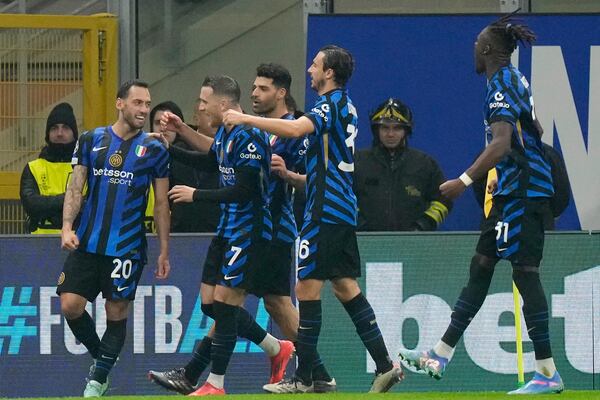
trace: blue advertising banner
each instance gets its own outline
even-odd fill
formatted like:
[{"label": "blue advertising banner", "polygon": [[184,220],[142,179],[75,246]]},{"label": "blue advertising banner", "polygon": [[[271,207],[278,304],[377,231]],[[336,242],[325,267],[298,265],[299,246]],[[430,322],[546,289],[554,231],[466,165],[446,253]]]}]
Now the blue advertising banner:
[{"label": "blue advertising banner", "polygon": [[[60,238],[35,235],[0,240],[0,397],[74,396],[81,395],[92,360],[84,346],[76,342],[61,314],[59,299],[55,292],[58,277],[68,253],[60,250]],[[119,360],[111,373],[111,387],[108,394],[161,394],[166,392],[146,379],[147,370],[164,370],[185,365],[190,358],[195,344],[205,336],[212,323],[200,310],[199,291],[202,267],[211,238],[207,236],[187,236],[172,239],[170,252],[173,269],[170,278],[162,281],[154,280],[153,273],[157,260],[155,238],[149,238],[149,262],[144,272],[129,314],[127,340]],[[256,345],[239,339],[228,372],[226,387],[229,393],[260,392],[270,376],[270,361]],[[269,318],[261,301],[250,295],[245,306],[260,325],[270,331]],[[100,295],[93,306],[89,304],[88,312],[97,322],[97,330],[101,338],[105,328],[104,302]]]},{"label": "blue advertising banner", "polygon": [[[359,114],[359,133],[356,143],[358,149],[370,146],[372,137],[368,120],[369,113],[380,103],[390,97],[398,97],[412,109],[414,116],[414,129],[409,144],[430,154],[438,161],[447,178],[456,178],[471,164],[484,147],[483,106],[487,80],[474,72],[473,47],[478,33],[498,17],[491,15],[311,15],[308,22],[307,61],[308,66],[321,46],[333,43],[346,48],[354,55],[356,68],[347,88]],[[519,67],[531,83],[538,118],[546,131],[542,139],[562,152],[571,182],[573,200],[557,224],[557,229],[600,229],[600,141],[600,114],[591,110],[600,110],[600,15],[525,15],[520,16],[539,38],[532,48],[520,46],[513,56],[513,63]],[[442,228],[446,230],[478,230],[479,214],[472,212],[478,208],[472,192],[459,199]],[[310,109],[317,96],[307,80],[306,108]]]}]

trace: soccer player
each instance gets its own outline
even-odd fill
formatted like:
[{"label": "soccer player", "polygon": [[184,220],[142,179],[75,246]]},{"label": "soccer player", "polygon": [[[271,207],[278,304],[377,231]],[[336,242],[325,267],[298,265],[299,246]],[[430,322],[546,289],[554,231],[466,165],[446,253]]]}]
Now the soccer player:
[{"label": "soccer player", "polygon": [[[218,76],[205,79],[200,92],[200,107],[208,114],[212,126],[218,126],[214,141],[207,155],[186,151],[172,146],[168,149],[175,158],[192,163],[203,169],[218,168],[220,175],[220,189],[202,190],[180,185],[173,188],[168,194],[174,202],[190,202],[200,199],[221,202],[221,217],[217,233],[210,246],[203,272],[201,289],[203,313],[215,320],[214,333],[204,338],[196,348],[192,358],[186,367],[164,372],[150,371],[149,376],[157,383],[169,389],[197,396],[224,394],[224,375],[238,335],[257,343],[270,357],[273,365],[272,371],[280,380],[293,350],[292,342],[279,341],[263,330],[242,306],[247,291],[252,291],[259,276],[258,265],[265,257],[272,235],[271,216],[269,210],[269,166],[271,151],[266,133],[252,127],[222,125],[222,113],[229,109],[239,110],[240,89],[236,81],[228,76]],[[185,129],[186,125],[176,116],[170,113],[165,113],[162,120],[166,129]],[[193,392],[194,385],[202,371],[212,360],[211,372],[205,384]]]},{"label": "soccer player", "polygon": [[[71,250],[58,281],[57,292],[60,296],[61,309],[74,336],[85,345],[94,361],[83,397],[101,397],[108,388],[108,375],[119,355],[125,340],[127,316],[130,302],[135,298],[136,289],[146,261],[146,241],[143,221],[150,184],[154,185],[155,201],[154,216],[160,242],[160,252],[155,276],[159,279],[167,278],[170,270],[168,254],[169,220],[168,191],[169,155],[160,142],[142,131],[149,110],[151,99],[147,84],[140,81],[129,81],[121,86],[117,94],[116,107],[119,112],[118,120],[111,126],[97,128],[82,135],[77,142],[72,161],[74,168],[65,196],[61,237],[62,248]],[[101,341],[97,334],[94,322],[85,309],[87,301],[93,302],[100,291],[106,300],[106,330]],[[86,183],[88,193],[77,231],[73,231],[73,222],[79,213],[83,199],[82,193]]]},{"label": "soccer player", "polygon": [[439,342],[430,351],[401,351],[400,356],[404,363],[437,379],[441,379],[458,341],[485,300],[496,264],[501,258],[512,262],[512,277],[523,299],[523,313],[536,357],[536,371],[533,379],[523,387],[510,393],[517,394],[552,393],[561,392],[564,386],[552,357],[548,324],[549,318],[547,301],[539,277],[539,267],[542,256],[544,239],[543,217],[546,213],[553,190],[550,167],[543,154],[541,138],[542,130],[536,118],[533,101],[528,81],[510,62],[511,54],[517,47],[517,41],[532,43],[535,39],[534,33],[527,27],[512,20],[510,14],[487,26],[478,36],[474,47],[476,72],[487,76],[487,94],[484,106],[485,127],[488,146],[469,168],[457,179],[449,180],[440,186],[441,193],[451,199],[458,197],[473,181],[483,176],[493,167],[498,172],[491,211],[482,225],[482,231],[470,267],[470,276],[455,305],[448,328]]},{"label": "soccer player", "polygon": [[341,301],[356,327],[357,332],[376,364],[377,369],[371,392],[386,392],[403,377],[400,368],[391,361],[371,306],[357,284],[356,278],[360,276],[360,262],[355,232],[356,220],[356,198],[352,190],[353,154],[354,140],[357,133],[357,121],[356,110],[347,94],[345,86],[352,73],[354,64],[351,54],[345,49],[335,46],[325,46],[319,50],[307,72],[311,75],[311,87],[321,96],[309,113],[295,120],[254,117],[230,110],[224,114],[225,124],[248,124],[282,137],[298,138],[307,135],[309,141],[306,158],[307,180],[307,201],[304,224],[301,231],[298,255],[298,282],[296,288],[296,295],[299,301],[299,324],[297,344],[298,367],[293,377],[276,384],[265,385],[264,389],[273,393],[306,392],[313,390],[312,368],[318,356],[317,344],[322,322],[320,293],[325,281],[330,279],[335,296]]}]

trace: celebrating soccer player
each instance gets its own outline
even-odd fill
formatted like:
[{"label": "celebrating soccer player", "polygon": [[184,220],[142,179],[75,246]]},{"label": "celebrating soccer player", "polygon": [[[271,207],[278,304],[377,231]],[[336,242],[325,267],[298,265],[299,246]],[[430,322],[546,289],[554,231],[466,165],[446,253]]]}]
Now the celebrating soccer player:
[{"label": "celebrating soccer player", "polygon": [[[101,397],[108,388],[108,375],[116,361],[125,341],[127,316],[130,301],[134,300],[137,287],[146,259],[146,245],[144,219],[148,190],[154,184],[155,202],[154,217],[160,241],[160,253],[155,277],[163,279],[169,275],[168,244],[170,218],[167,194],[168,188],[169,155],[159,141],[142,131],[149,110],[151,99],[147,84],[140,81],[131,81],[122,85],[117,94],[116,106],[119,112],[118,120],[112,126],[100,127],[85,133],[78,140],[72,160],[73,173],[65,195],[61,240],[63,249],[71,250],[58,281],[57,292],[60,296],[61,309],[74,336],[85,345],[94,361],[83,397]],[[94,322],[85,309],[87,301],[93,302],[100,291],[106,300],[106,330],[101,341],[97,334]],[[87,198],[77,231],[73,231],[74,222],[81,208],[84,188],[87,183]]]},{"label": "celebrating soccer player", "polygon": [[481,178],[494,166],[497,176],[490,187],[494,187],[491,210],[484,221],[476,252],[471,261],[469,281],[462,291],[451,315],[451,322],[441,340],[429,351],[402,351],[399,356],[407,366],[441,379],[458,341],[485,301],[496,263],[502,258],[512,262],[512,277],[523,299],[523,312],[536,357],[536,373],[531,381],[510,394],[558,393],[565,388],[553,361],[550,343],[548,306],[539,276],[539,267],[542,256],[544,239],[543,216],[548,214],[549,200],[554,193],[550,167],[544,156],[541,139],[542,129],[535,115],[534,105],[528,81],[510,62],[511,55],[516,48],[518,41],[532,43],[535,39],[534,33],[527,27],[511,19],[513,14],[503,17],[482,30],[475,43],[475,67],[478,74],[485,74],[488,80],[486,101],[484,105],[485,127],[488,145],[482,154],[459,178],[447,181],[440,186],[441,193],[450,198],[456,198],[475,180]]},{"label": "celebrating soccer player", "polygon": [[325,280],[330,280],[335,294],[343,305],[355,324],[357,332],[376,364],[376,376],[371,388],[371,392],[384,392],[401,379],[402,374],[399,366],[394,366],[389,356],[372,308],[358,286],[356,278],[360,276],[360,262],[355,232],[356,222],[356,198],[352,190],[353,154],[354,140],[357,134],[357,121],[356,110],[347,94],[345,86],[353,71],[354,63],[351,54],[345,49],[335,46],[325,46],[319,50],[307,72],[311,75],[311,86],[321,97],[307,115],[294,120],[255,117],[231,110],[224,113],[224,123],[229,124],[248,124],[267,131],[277,136],[290,138],[307,136],[309,141],[306,158],[307,180],[307,202],[304,223],[300,236],[298,256],[298,283],[296,287],[300,315],[297,344],[298,367],[293,378],[264,386],[265,390],[276,393],[293,393],[314,391],[312,369],[318,359],[317,344],[322,322],[320,293]]}]

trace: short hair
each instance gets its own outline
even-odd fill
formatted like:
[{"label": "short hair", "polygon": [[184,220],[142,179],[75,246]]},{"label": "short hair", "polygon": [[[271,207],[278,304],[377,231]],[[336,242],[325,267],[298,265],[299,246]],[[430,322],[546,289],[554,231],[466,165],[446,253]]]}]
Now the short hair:
[{"label": "short hair", "polygon": [[140,80],[130,80],[122,84],[117,93],[117,98],[126,99],[128,96],[130,88],[134,86],[148,89],[149,87],[148,83],[145,82]]},{"label": "short hair", "polygon": [[354,61],[350,51],[335,45],[327,45],[318,50],[324,54],[323,61],[323,70],[332,69],[334,72],[334,80],[338,85],[343,86],[349,81],[354,69]]},{"label": "short hair", "polygon": [[238,82],[233,78],[229,76],[225,75],[218,75],[216,76],[207,76],[204,80],[202,84],[203,87],[210,87],[215,95],[228,97],[232,101],[238,105],[240,100],[241,95],[241,91]]},{"label": "short hair", "polygon": [[289,94],[291,85],[292,78],[289,72],[286,68],[279,64],[273,63],[264,63],[257,66],[256,73],[257,77],[269,78],[273,80],[273,84],[278,88],[284,88]]},{"label": "short hair", "polygon": [[161,103],[160,103],[153,107],[150,113],[150,124],[153,124],[155,114],[159,111],[167,111],[171,112],[179,117],[183,122],[184,120],[182,111],[180,107],[175,103],[171,101],[166,101]]},{"label": "short hair", "polygon": [[513,12],[505,15],[489,25],[487,26],[492,43],[497,45],[500,52],[510,56],[517,47],[518,42],[531,45],[536,39],[535,33],[526,25],[521,23],[521,21],[514,18],[514,15],[521,9],[518,9]]}]

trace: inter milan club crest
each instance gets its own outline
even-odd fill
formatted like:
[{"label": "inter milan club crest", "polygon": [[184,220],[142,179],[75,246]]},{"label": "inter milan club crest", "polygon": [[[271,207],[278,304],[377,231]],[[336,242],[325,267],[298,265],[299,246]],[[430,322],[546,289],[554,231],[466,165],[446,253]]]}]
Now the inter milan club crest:
[{"label": "inter milan club crest", "polygon": [[109,163],[112,167],[116,168],[121,166],[123,161],[123,158],[121,154],[117,152],[117,153],[112,154],[109,158]]},{"label": "inter milan club crest", "polygon": [[137,145],[135,150],[135,154],[139,157],[141,157],[145,155],[147,150],[147,147],[139,145]]}]

